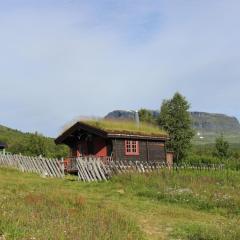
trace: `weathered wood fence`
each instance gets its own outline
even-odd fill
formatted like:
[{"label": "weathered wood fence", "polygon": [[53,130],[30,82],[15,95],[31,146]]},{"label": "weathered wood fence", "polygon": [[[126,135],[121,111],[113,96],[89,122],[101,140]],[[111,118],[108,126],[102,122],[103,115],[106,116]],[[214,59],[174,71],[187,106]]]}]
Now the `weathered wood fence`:
[{"label": "weathered wood fence", "polygon": [[31,157],[19,155],[8,155],[0,154],[0,166],[11,167],[17,169],[18,169],[24,172],[28,172],[37,173],[43,176],[56,177],[60,178],[64,177],[64,167],[61,161],[56,159],[49,159],[41,157]]},{"label": "weathered wood fence", "polygon": [[94,181],[99,181],[103,180],[107,181],[107,180],[111,175],[112,177],[111,169],[110,169],[100,160],[96,158],[86,157],[84,158],[78,158],[76,159],[76,163],[78,174],[78,179],[80,180],[89,182]]},{"label": "weathered wood fence", "polygon": [[167,169],[175,171],[181,171],[179,170],[189,169],[197,171],[207,170],[211,171],[216,170],[222,170],[226,167],[222,164],[175,164],[170,166],[164,162],[148,161],[112,161],[114,160],[106,161],[102,161],[101,159],[88,157],[83,157],[75,159],[78,175],[78,179],[80,180],[89,182],[94,181],[106,180],[113,176],[113,175],[130,172],[146,173],[155,171],[159,171],[162,169]]},{"label": "weathered wood fence", "polygon": [[186,169],[190,169],[199,171],[204,170],[223,170],[226,166],[219,164],[175,164],[170,166],[165,163],[153,161],[114,161],[110,159],[104,159],[93,157],[82,157],[71,159],[70,165],[64,166],[64,161],[55,159],[49,159],[41,157],[30,157],[19,155],[6,155],[0,154],[0,166],[12,167],[20,170],[24,172],[30,172],[37,173],[43,176],[63,178],[66,172],[76,172],[78,175],[78,180],[88,182],[105,180],[106,181],[114,175],[123,173],[132,172],[146,173],[155,171],[160,171],[160,169],[167,169],[175,171],[178,171]]},{"label": "weathered wood fence", "polygon": [[159,162],[137,161],[118,161],[110,160],[106,161],[106,159],[97,158],[91,157],[79,157],[81,158],[71,159],[71,164],[69,165],[74,168],[68,170],[73,173],[76,166],[78,174],[78,179],[84,181],[88,181],[86,182],[105,180],[105,181],[114,175],[123,173],[132,172],[138,172],[140,173],[156,171],[158,169],[167,168],[171,168],[163,163]]}]

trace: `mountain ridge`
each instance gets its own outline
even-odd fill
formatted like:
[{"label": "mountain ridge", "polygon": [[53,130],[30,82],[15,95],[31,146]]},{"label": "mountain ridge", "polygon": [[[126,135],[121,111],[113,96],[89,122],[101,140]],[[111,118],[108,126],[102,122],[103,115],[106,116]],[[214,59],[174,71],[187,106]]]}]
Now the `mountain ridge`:
[{"label": "mountain ridge", "polygon": [[[240,125],[239,120],[235,117],[220,113],[212,113],[195,111],[191,111],[190,113],[192,120],[192,124],[193,128],[196,132],[195,141],[201,143],[212,143],[216,140],[214,139],[221,134],[224,134],[229,141],[233,143],[240,143]],[[120,110],[114,110],[106,115],[105,118],[110,119],[129,119],[134,120],[134,113],[130,111]],[[156,119],[159,115],[159,111],[155,110],[149,110],[153,115]]]}]

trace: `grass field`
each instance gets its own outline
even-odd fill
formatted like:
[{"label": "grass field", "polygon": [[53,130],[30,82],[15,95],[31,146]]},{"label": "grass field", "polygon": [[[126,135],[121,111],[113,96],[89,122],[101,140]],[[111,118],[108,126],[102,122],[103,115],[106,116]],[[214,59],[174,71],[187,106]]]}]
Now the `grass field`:
[{"label": "grass field", "polygon": [[177,239],[200,240],[240,240],[240,176],[238,172],[215,171],[209,172],[205,171],[199,172],[187,170],[172,173],[165,169],[161,172],[142,175],[129,174],[115,177],[110,182],[90,183],[76,182],[71,176],[64,180],[42,178],[36,175],[23,173],[13,170],[0,168],[0,239],[39,239],[135,239]]}]

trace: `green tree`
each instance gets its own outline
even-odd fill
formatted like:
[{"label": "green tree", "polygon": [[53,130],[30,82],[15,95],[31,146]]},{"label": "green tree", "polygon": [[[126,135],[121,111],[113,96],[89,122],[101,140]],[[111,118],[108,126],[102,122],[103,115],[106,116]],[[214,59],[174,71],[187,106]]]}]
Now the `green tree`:
[{"label": "green tree", "polygon": [[179,93],[176,93],[172,99],[163,101],[162,105],[160,110],[159,123],[162,128],[168,132],[170,138],[167,144],[167,149],[173,151],[174,151],[174,160],[177,162],[183,161],[181,160],[186,157],[191,147],[191,140],[194,136],[194,132],[192,128],[192,123],[190,115],[188,111],[191,105],[187,102],[186,98]]},{"label": "green tree", "polygon": [[137,112],[139,113],[139,117],[141,122],[145,122],[153,124],[156,124],[156,118],[154,118],[153,113],[150,111],[146,109],[141,109]]},{"label": "green tree", "polygon": [[27,149],[30,155],[33,155],[37,156],[41,155],[45,157],[48,156],[48,145],[46,141],[45,140],[44,136],[41,135],[36,132],[35,134],[31,134],[27,145]]},{"label": "green tree", "polygon": [[229,146],[230,148],[229,142],[224,139],[223,134],[220,134],[222,135],[217,138],[216,139],[215,144],[215,148],[214,155],[220,159],[223,160],[229,157],[230,153]]}]

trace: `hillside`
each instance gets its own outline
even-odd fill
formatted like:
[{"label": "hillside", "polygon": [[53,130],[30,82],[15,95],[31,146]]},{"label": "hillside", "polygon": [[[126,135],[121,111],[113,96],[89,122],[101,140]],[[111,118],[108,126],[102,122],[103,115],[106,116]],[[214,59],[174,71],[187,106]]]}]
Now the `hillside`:
[{"label": "hillside", "polygon": [[[200,112],[190,112],[192,118],[193,124],[193,128],[197,134],[194,140],[194,142],[198,144],[203,143],[213,143],[216,137],[223,133],[229,142],[234,143],[240,143],[240,126],[239,122],[237,118],[228,116],[224,114],[219,114]],[[134,113],[132,112],[121,110],[116,110],[107,114],[105,118],[110,119],[134,119]],[[150,110],[156,119],[159,115],[159,111]]]},{"label": "hillside", "polygon": [[24,133],[18,130],[13,129],[0,125],[0,140],[8,145],[7,151],[8,151],[12,153],[20,153],[26,155],[43,155],[47,157],[61,157],[66,156],[68,150],[67,147],[59,145],[57,147],[54,142],[54,139],[46,137],[38,133],[32,134],[34,133]]}]

